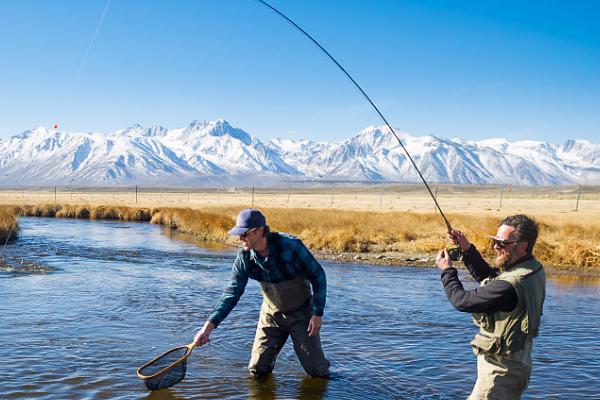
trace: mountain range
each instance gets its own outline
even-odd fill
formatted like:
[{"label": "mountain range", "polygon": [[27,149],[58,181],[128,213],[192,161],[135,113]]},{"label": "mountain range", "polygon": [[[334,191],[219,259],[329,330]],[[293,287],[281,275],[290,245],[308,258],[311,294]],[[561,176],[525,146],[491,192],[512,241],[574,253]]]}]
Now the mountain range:
[{"label": "mountain range", "polygon": [[[108,133],[71,133],[39,127],[0,141],[0,185],[63,185],[100,186],[119,185],[188,186],[226,186],[255,185],[274,186],[299,181],[421,182],[418,174],[398,141],[386,127],[371,126],[341,142],[277,139],[264,142],[222,119],[214,121],[195,121],[185,128],[168,129],[158,126],[147,128],[138,125]],[[551,185],[574,184],[600,184],[600,145],[584,140],[569,140],[559,145],[546,142],[526,140],[512,142],[502,139],[471,141],[458,138],[449,139],[435,136],[413,136],[400,131],[399,138],[428,182],[475,184]]]}]

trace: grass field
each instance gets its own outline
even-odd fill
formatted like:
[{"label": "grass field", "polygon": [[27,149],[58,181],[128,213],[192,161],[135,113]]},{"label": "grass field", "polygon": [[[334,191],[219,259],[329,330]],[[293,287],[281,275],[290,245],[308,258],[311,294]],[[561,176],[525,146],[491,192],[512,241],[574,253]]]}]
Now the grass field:
[{"label": "grass field", "polygon": [[[61,187],[55,188],[16,188],[0,190],[0,204],[57,204],[120,205],[134,207],[189,207],[193,208],[230,206],[239,207],[251,206],[277,208],[342,209],[346,210],[434,212],[434,203],[423,185],[407,184],[403,185],[367,185],[344,187],[335,185],[319,187],[255,188],[202,189],[182,188],[138,188],[132,187],[94,188]],[[476,185],[431,185],[431,189],[435,194],[444,212],[475,213],[492,213],[497,210],[500,214],[519,212],[535,214],[560,213],[570,213],[577,210],[578,214],[589,214],[600,213],[600,187],[583,186],[578,197],[578,186],[536,187],[490,186]]]},{"label": "grass field", "polygon": [[[367,186],[340,188],[280,189],[242,190],[138,190],[137,194],[130,189],[74,190],[69,191],[13,190],[0,192],[0,204],[8,205],[11,211],[18,214],[75,218],[135,220],[162,224],[192,235],[201,241],[236,245],[237,240],[227,236],[227,230],[234,224],[237,211],[252,205],[262,209],[273,229],[291,233],[301,238],[312,249],[323,255],[344,260],[352,259],[391,264],[416,264],[418,260],[431,266],[436,251],[445,246],[445,225],[424,187],[415,185]],[[489,257],[492,253],[486,236],[495,233],[498,221],[508,214],[524,213],[536,218],[540,224],[540,237],[534,254],[551,268],[584,273],[600,273],[600,188],[583,187],[578,197],[578,189],[573,187],[523,188],[472,186],[433,186],[442,209],[453,226],[464,231],[474,244]]]}]

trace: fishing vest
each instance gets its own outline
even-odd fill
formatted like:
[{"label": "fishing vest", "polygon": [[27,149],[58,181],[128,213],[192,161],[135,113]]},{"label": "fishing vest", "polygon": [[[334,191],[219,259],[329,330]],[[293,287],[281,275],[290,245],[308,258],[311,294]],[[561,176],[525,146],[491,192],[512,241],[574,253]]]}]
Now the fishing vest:
[{"label": "fishing vest", "polygon": [[512,353],[524,349],[527,341],[532,341],[538,334],[545,295],[545,285],[546,279],[543,265],[532,257],[516,265],[494,278],[488,278],[481,282],[481,287],[495,280],[502,280],[510,283],[516,291],[518,298],[517,306],[510,312],[499,311],[494,313],[473,313],[473,323],[481,329],[471,342],[475,354],[501,355],[508,356]]}]

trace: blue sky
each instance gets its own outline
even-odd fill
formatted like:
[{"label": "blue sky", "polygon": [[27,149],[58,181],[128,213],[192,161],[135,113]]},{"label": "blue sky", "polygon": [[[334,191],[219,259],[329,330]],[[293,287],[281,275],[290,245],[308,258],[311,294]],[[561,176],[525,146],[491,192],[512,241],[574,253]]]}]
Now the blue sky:
[{"label": "blue sky", "polygon": [[[64,1],[5,0],[0,3],[0,137],[4,138],[39,125],[50,126],[57,122],[62,130],[107,132],[135,124],[183,127],[192,121],[222,118],[262,139],[277,137],[320,140],[342,140],[370,125],[382,125],[378,116],[344,75],[309,41],[272,12],[253,0],[146,1],[112,0],[87,57],[86,53],[108,0]],[[316,38],[349,71],[394,126],[417,136],[429,134],[478,140],[495,137],[552,141],[558,144],[575,137],[600,143],[600,2],[588,1],[358,1],[270,0],[273,4]]]}]

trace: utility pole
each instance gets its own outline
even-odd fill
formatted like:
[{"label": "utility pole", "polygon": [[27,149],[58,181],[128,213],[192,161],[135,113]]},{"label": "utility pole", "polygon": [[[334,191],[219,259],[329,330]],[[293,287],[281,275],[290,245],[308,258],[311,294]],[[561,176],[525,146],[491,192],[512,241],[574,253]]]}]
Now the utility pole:
[{"label": "utility pole", "polygon": [[578,206],[580,198],[581,188],[581,184],[578,185],[577,198],[575,211],[578,211]]},{"label": "utility pole", "polygon": [[333,206],[334,200],[334,187],[332,182],[331,200],[331,201],[330,205]]}]

